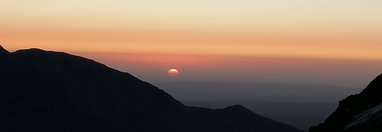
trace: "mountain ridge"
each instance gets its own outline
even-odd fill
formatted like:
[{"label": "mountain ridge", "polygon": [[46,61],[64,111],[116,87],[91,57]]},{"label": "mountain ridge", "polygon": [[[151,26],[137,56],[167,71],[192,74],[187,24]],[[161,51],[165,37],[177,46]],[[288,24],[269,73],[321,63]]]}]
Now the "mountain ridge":
[{"label": "mountain ridge", "polygon": [[222,109],[211,109],[186,106],[162,90],[129,74],[108,67],[93,60],[60,52],[46,51],[39,49],[35,49],[19,50],[11,53],[7,53],[1,47],[0,52],[4,53],[5,58],[0,59],[0,77],[1,83],[0,96],[0,119],[0,130],[5,131],[56,131],[60,132],[73,131],[120,131],[143,132],[149,131],[166,132],[230,132],[239,131],[243,132],[250,131],[268,132],[272,131],[301,132],[300,130],[292,127],[266,118],[256,114],[244,107],[239,105],[230,106]]},{"label": "mountain ridge", "polygon": [[4,48],[0,45],[0,56],[4,56],[10,53]]},{"label": "mountain ridge", "polygon": [[[363,91],[358,94],[348,96],[348,97],[340,101],[338,106],[336,110],[322,123],[317,126],[313,126],[310,130],[310,132],[329,132],[333,131],[340,132],[362,132],[360,131],[377,132],[382,131],[382,86],[382,74],[374,79]],[[367,117],[369,118],[362,118]]]}]

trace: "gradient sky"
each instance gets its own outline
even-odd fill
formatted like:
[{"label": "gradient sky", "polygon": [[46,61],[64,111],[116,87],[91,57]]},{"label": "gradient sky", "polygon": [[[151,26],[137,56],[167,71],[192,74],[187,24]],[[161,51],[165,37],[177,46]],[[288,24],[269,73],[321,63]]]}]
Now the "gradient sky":
[{"label": "gradient sky", "polygon": [[137,1],[121,0],[37,0],[30,1],[20,0],[0,1],[0,40],[9,48],[14,49],[34,47],[55,50],[96,52],[151,53],[180,54],[206,55],[247,56],[263,56],[317,58],[355,59],[368,60],[382,60],[382,43],[382,7],[382,0],[290,0],[191,0],[141,0]]},{"label": "gradient sky", "polygon": [[181,69],[183,80],[224,80],[269,82],[274,81],[289,83],[309,82],[314,83],[363,86],[381,71],[382,53],[382,13],[382,0],[159,0],[32,0],[2,0],[0,4],[0,41],[5,48],[13,50],[35,47],[44,49],[74,53],[98,60],[112,67],[127,71],[150,81],[162,80],[168,68],[175,67]]},{"label": "gradient sky", "polygon": [[[39,48],[47,50],[62,51],[90,58],[122,71],[130,73],[163,89],[181,101],[186,102],[233,101],[223,106],[246,102],[252,105],[257,101],[276,102],[323,102],[333,103],[351,94],[358,93],[376,76],[382,73],[382,0],[0,0],[0,45],[11,51],[29,48]],[[264,115],[272,115],[272,111],[294,121],[309,124],[309,119],[300,117],[326,115],[335,108],[329,107],[315,110],[309,106],[281,105],[277,103],[271,108],[260,105],[265,112],[258,111],[258,107],[254,111]],[[181,71],[179,77],[166,77],[169,68],[176,68]],[[203,106],[203,103],[191,103],[187,105]],[[297,126],[306,130],[307,126]]]}]

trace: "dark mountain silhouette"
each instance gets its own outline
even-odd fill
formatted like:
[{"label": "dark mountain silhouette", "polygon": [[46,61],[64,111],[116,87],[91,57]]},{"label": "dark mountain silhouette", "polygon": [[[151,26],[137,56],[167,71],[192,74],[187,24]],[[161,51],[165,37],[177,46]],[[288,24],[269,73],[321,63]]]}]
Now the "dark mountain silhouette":
[{"label": "dark mountain silhouette", "polygon": [[0,57],[1,57],[5,56],[9,54],[10,53],[6,50],[0,45]]},{"label": "dark mountain silhouette", "polygon": [[360,93],[356,95],[352,95],[343,100],[339,102],[339,105],[335,112],[330,115],[325,122],[317,126],[311,127],[310,132],[382,132],[382,75],[380,75],[369,84],[366,89],[365,89]]},{"label": "dark mountain silhouette", "polygon": [[50,132],[110,132],[215,132],[302,132],[296,128],[262,117],[239,105],[232,106],[222,109],[211,109],[185,106],[162,90],[129,74],[112,69],[104,65],[88,59],[59,52],[45,51],[38,49],[21,50],[11,53],[0,47],[0,131],[21,132],[29,131]]}]

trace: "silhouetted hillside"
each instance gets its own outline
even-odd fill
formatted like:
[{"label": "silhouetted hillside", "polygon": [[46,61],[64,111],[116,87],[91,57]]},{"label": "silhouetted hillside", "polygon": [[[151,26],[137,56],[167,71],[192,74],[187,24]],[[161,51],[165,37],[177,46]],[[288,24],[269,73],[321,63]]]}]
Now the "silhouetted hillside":
[{"label": "silhouetted hillside", "polygon": [[0,45],[0,57],[4,57],[8,54],[10,53],[6,50]]},{"label": "silhouetted hillside", "polygon": [[21,50],[11,53],[0,47],[0,131],[25,132],[29,131],[62,132],[71,132],[75,131],[82,132],[167,132],[282,132],[301,132],[297,129],[271,120],[258,115],[243,107],[238,105],[216,110],[203,108],[185,106],[165,92],[150,84],[140,80],[129,74],[115,70],[92,60],[59,52],[53,52],[37,49]]},{"label": "silhouetted hillside", "polygon": [[311,128],[310,132],[382,132],[382,75],[380,75],[369,84],[366,89],[365,89],[360,93],[356,95],[352,95],[343,100],[339,102],[339,105],[336,111],[329,116],[325,122],[317,126]]}]

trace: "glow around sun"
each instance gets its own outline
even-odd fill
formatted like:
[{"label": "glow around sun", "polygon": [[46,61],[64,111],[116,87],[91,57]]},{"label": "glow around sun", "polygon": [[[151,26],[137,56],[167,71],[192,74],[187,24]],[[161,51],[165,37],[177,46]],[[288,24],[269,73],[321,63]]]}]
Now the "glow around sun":
[{"label": "glow around sun", "polygon": [[175,69],[176,68],[172,68],[168,70],[167,75],[170,77],[175,77],[179,76],[180,73],[179,70]]}]

